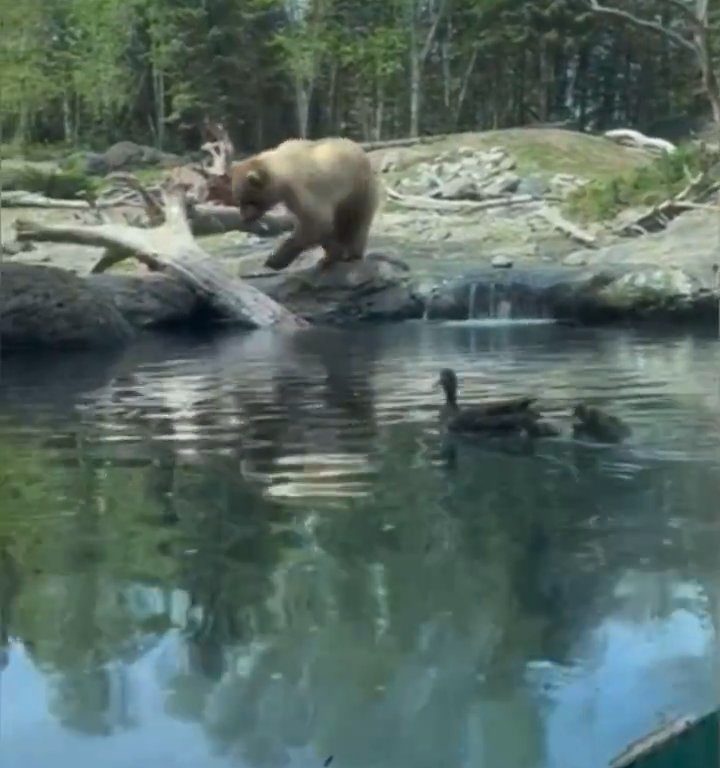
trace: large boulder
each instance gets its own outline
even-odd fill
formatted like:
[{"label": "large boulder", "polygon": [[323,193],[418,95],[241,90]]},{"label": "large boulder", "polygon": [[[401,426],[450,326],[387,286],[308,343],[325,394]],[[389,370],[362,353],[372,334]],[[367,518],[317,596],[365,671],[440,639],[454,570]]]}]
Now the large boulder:
[{"label": "large boulder", "polygon": [[640,237],[628,238],[598,249],[574,250],[557,265],[523,265],[501,270],[466,268],[462,274],[424,286],[421,292],[427,310],[425,315],[435,319],[449,319],[493,317],[531,318],[564,318],[590,322],[639,321],[717,323],[718,305],[713,267],[720,259],[718,252],[720,233],[717,216],[706,211],[692,211],[675,218],[665,230]]},{"label": "large boulder", "polygon": [[115,305],[122,315],[134,326],[138,328],[162,327],[192,323],[203,310],[203,305],[196,294],[191,288],[177,280],[159,273],[139,274],[108,273],[92,274],[87,277],[88,283]]},{"label": "large boulder", "polygon": [[634,321],[717,323],[717,300],[711,291],[692,275],[681,269],[655,266],[635,267],[629,265],[601,268],[525,267],[502,270],[486,269],[473,271],[444,282],[424,286],[422,293],[427,315],[428,319],[552,319],[596,323]]},{"label": "large boulder", "polygon": [[369,254],[361,261],[340,263],[323,270],[317,269],[317,255],[306,254],[289,269],[275,273],[263,269],[260,273],[255,258],[243,259],[241,274],[246,280],[292,311],[313,322],[339,324],[356,321],[409,319],[422,316],[423,303],[417,295],[409,268],[400,260],[377,254]]},{"label": "large boulder", "polygon": [[661,231],[638,237],[630,237],[599,249],[583,249],[575,252],[586,264],[598,267],[618,267],[626,270],[636,268],[648,269],[653,267],[680,269],[694,276],[707,287],[714,281],[712,265],[720,260],[720,222],[716,213],[702,210],[691,210],[675,218]]},{"label": "large boulder", "polygon": [[129,170],[135,168],[150,166],[167,166],[180,162],[180,157],[162,152],[155,148],[134,143],[130,141],[120,141],[108,148],[103,155],[105,163],[110,171]]},{"label": "large boulder", "polygon": [[103,347],[111,347],[128,341],[133,335],[132,327],[112,302],[77,275],[57,268],[17,263],[5,263],[0,269],[0,335],[3,352],[20,348],[50,348],[57,349]]}]

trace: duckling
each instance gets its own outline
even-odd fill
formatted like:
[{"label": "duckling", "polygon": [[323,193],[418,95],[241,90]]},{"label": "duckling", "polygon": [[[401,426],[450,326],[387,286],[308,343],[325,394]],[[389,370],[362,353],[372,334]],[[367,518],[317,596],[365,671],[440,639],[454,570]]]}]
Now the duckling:
[{"label": "duckling", "polygon": [[533,397],[520,397],[499,399],[472,406],[460,408],[457,403],[457,376],[452,369],[442,369],[438,383],[444,389],[446,401],[441,410],[440,417],[442,423],[448,431],[464,433],[485,432],[500,432],[523,431],[531,435],[537,433],[538,414],[530,407],[537,399]]},{"label": "duckling", "polygon": [[573,427],[573,433],[575,437],[589,437],[599,442],[610,443],[618,443],[631,434],[630,428],[621,420],[617,417],[607,413],[596,407],[580,403],[575,406],[573,413],[574,418]]}]

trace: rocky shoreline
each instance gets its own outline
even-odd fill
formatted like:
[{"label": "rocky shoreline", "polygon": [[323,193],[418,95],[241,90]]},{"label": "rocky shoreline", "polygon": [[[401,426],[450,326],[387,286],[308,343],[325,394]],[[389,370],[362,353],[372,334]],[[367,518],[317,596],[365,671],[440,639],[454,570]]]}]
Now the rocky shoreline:
[{"label": "rocky shoreline", "polygon": [[[273,239],[241,231],[201,238],[202,246],[231,274],[237,275],[298,315],[314,323],[389,322],[424,318],[431,321],[491,318],[512,319],[544,319],[582,323],[665,323],[718,324],[718,287],[714,264],[720,260],[720,219],[710,210],[691,210],[676,217],[660,232],[632,237],[608,236],[599,226],[578,236],[574,231],[558,231],[557,216],[547,216],[547,208],[584,181],[569,173],[523,174],[509,152],[499,148],[459,146],[424,159],[412,150],[378,153],[374,156],[390,190],[371,240],[370,252],[364,262],[339,265],[322,274],[315,269],[318,253],[305,254],[288,272],[268,273],[262,265]],[[99,274],[89,272],[103,250],[69,245],[12,243],[4,226],[6,250],[0,283],[0,330],[3,352],[42,347],[64,348],[125,345],[145,329],[198,327],[223,322],[191,288],[162,273],[123,267]],[[72,212],[32,212],[32,216],[68,217]]]}]

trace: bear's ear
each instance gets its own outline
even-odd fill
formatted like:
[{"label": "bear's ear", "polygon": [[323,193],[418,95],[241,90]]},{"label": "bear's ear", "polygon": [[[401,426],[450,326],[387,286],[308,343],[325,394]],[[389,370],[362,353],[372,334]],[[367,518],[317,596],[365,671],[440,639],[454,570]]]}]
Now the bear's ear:
[{"label": "bear's ear", "polygon": [[265,174],[259,169],[253,169],[248,172],[246,177],[247,181],[251,186],[258,187],[262,187],[265,182]]}]

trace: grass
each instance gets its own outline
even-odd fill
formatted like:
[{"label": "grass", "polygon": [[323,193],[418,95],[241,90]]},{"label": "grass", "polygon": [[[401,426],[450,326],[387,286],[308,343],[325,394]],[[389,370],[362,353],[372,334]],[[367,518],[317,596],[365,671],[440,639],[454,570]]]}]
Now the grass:
[{"label": "grass", "polygon": [[461,147],[468,147],[487,150],[493,147],[503,147],[516,159],[518,172],[522,175],[536,174],[547,177],[560,173],[601,181],[609,180],[621,173],[640,168],[648,164],[651,158],[646,152],[632,148],[618,145],[605,138],[561,129],[515,128],[487,132],[459,134],[430,143],[417,145],[398,169],[400,175],[404,175],[409,167],[416,163],[431,160],[442,152]]},{"label": "grass", "polygon": [[717,154],[693,145],[682,145],[675,153],[661,155],[649,163],[609,178],[594,181],[571,194],[565,205],[567,215],[578,221],[585,222],[609,220],[626,208],[652,206],[660,203],[679,193],[689,182],[689,177],[705,171],[712,177],[712,170],[719,167],[720,158]]},{"label": "grass", "polygon": [[5,160],[21,160],[29,162],[48,162],[57,161],[66,156],[74,148],[63,143],[33,143],[25,144],[15,141],[0,143],[0,159]]},{"label": "grass", "polygon": [[62,171],[55,168],[45,168],[29,165],[12,166],[7,165],[0,168],[0,175],[3,190],[20,190],[37,193],[53,198],[64,199],[72,199],[81,198],[90,193],[96,193],[99,186],[99,180],[78,171]]}]

